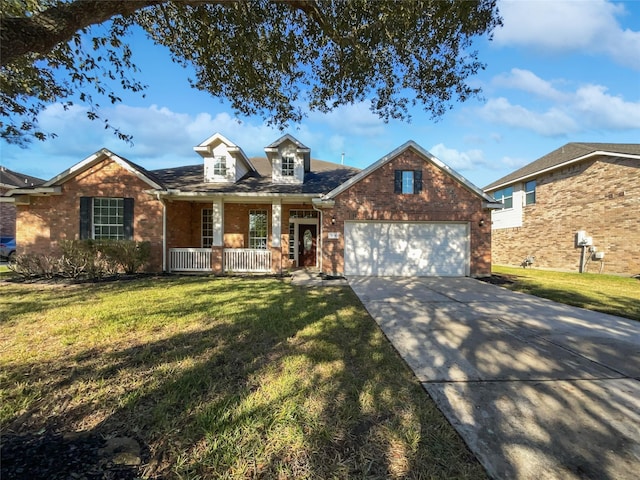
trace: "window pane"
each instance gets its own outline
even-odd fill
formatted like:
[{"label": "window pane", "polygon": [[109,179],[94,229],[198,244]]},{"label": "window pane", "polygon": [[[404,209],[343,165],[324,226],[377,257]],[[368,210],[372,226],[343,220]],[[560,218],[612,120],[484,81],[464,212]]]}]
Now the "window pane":
[{"label": "window pane", "polygon": [[249,248],[267,249],[268,226],[267,221],[267,210],[251,210],[249,214]]},{"label": "window pane", "polygon": [[226,156],[216,156],[214,159],[214,175],[226,176],[227,172]]},{"label": "window pane", "polygon": [[212,217],[213,213],[213,209],[206,208],[202,210],[202,248],[211,248],[213,244],[213,221]]},{"label": "window pane", "polygon": [[525,183],[525,204],[528,205],[536,203],[536,181],[534,180]]},{"label": "window pane", "polygon": [[93,239],[114,239],[116,240],[124,238],[124,198],[93,198]]},{"label": "window pane", "polygon": [[414,171],[402,171],[402,194],[414,194]]},{"label": "window pane", "polygon": [[290,156],[283,156],[282,159],[282,176],[294,176],[294,157]]}]

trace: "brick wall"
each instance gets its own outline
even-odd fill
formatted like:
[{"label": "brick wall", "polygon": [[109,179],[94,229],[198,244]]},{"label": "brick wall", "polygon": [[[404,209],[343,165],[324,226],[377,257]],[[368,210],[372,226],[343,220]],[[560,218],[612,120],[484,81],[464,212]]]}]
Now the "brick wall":
[{"label": "brick wall", "polygon": [[[0,202],[0,236],[5,237],[15,237],[16,217],[16,208],[14,204],[8,203]],[[10,189],[0,187],[0,197]]]},{"label": "brick wall", "polygon": [[[325,210],[323,222],[323,270],[327,273],[344,273],[344,241],[343,236],[345,220],[423,221],[446,222],[468,222],[470,226],[470,251],[471,259],[470,272],[472,276],[477,276],[490,274],[491,266],[491,247],[490,212],[482,209],[483,199],[471,192],[450,176],[429,162],[412,149],[408,149],[336,197],[335,208]],[[394,193],[394,173],[396,169],[407,170],[423,170],[423,192],[418,195],[403,195]],[[339,240],[328,240],[328,232],[340,232]],[[335,225],[330,224],[333,215],[336,219]],[[479,227],[480,219],[484,219],[484,226]]]},{"label": "brick wall", "polygon": [[104,160],[62,184],[62,195],[32,197],[29,205],[17,205],[17,233],[18,253],[29,253],[52,254],[59,252],[59,241],[79,239],[79,213],[80,197],[134,197],[134,222],[133,226],[134,240],[151,242],[151,260],[148,270],[159,272],[162,268],[162,204],[152,196],[143,192],[151,187],[130,172],[111,160]]},{"label": "brick wall", "polygon": [[587,265],[587,271],[609,273],[632,275],[640,273],[640,164],[637,160],[602,157],[559,170],[537,179],[536,204],[524,207],[523,227],[517,228],[493,230],[493,259],[495,264],[518,265],[526,256],[535,255],[535,267],[574,271],[579,271],[581,249],[575,247],[575,233],[583,229],[591,236],[598,250],[605,252],[604,264],[592,260]]}]

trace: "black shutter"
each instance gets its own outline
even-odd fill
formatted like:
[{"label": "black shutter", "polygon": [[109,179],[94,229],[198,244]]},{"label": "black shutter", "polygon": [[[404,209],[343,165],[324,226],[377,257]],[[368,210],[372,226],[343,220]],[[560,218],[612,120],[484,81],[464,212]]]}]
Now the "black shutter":
[{"label": "black shutter", "polygon": [[418,170],[414,171],[414,194],[420,194],[422,191],[422,170]]},{"label": "black shutter", "polygon": [[92,216],[92,197],[80,197],[80,239],[83,240],[92,238],[91,232]]},{"label": "black shutter", "polygon": [[134,198],[124,198],[123,205],[123,222],[124,238],[127,240],[133,240],[133,216]]},{"label": "black shutter", "polygon": [[394,184],[394,193],[402,193],[402,171],[400,170],[395,170],[394,173],[395,173]]}]

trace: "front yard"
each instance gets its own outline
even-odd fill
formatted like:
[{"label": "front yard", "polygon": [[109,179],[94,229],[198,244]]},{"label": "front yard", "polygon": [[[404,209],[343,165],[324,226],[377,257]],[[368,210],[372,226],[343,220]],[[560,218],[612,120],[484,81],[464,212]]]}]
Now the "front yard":
[{"label": "front yard", "polygon": [[80,285],[0,284],[0,423],[3,433],[38,437],[50,432],[86,432],[100,438],[123,437],[135,439],[141,447],[142,462],[135,474],[150,478],[484,478],[486,474],[348,288],[305,289],[274,279],[159,277],[109,283]]},{"label": "front yard", "polygon": [[640,320],[640,279],[627,277],[589,273],[577,273],[507,267],[503,266],[494,266],[492,270],[494,275],[500,276],[511,282],[503,285],[507,288],[549,299],[559,302],[592,310],[633,319]]}]

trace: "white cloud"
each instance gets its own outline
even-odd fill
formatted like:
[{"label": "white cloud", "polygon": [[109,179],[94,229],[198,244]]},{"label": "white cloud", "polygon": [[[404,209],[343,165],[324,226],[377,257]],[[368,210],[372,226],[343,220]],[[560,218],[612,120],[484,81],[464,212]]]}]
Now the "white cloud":
[{"label": "white cloud", "polygon": [[605,0],[575,1],[513,1],[503,0],[499,4],[504,26],[494,33],[494,40],[497,45],[508,46],[518,45],[542,49],[546,51],[595,53],[609,55],[616,63],[640,70],[640,32],[622,28],[617,18],[626,14],[623,4],[614,4]]},{"label": "white cloud", "polygon": [[519,105],[513,105],[504,97],[489,100],[480,110],[480,115],[485,119],[494,123],[527,129],[544,136],[559,136],[574,132],[578,130],[578,126],[574,120],[567,114],[556,108],[551,108],[545,112],[541,113],[537,113]]},{"label": "white cloud", "polygon": [[595,85],[588,85],[578,89],[575,95],[575,100],[572,107],[575,111],[586,123],[593,128],[620,129],[640,129],[640,102],[626,102],[620,97],[608,95],[606,87]]},{"label": "white cloud", "polygon": [[512,103],[505,96],[491,99],[479,110],[480,117],[493,123],[530,130],[544,136],[560,136],[594,129],[603,130],[623,130],[640,129],[640,102],[626,101],[623,97],[610,95],[606,86],[587,84],[579,87],[574,91],[563,91],[556,88],[551,83],[526,70],[513,69],[507,74],[499,75],[492,80],[492,84],[511,88],[528,93],[528,105],[536,105],[531,107]]},{"label": "white cloud", "polygon": [[428,150],[436,157],[453,169],[457,171],[469,170],[480,165],[485,164],[482,151],[477,149],[468,150],[465,152],[458,151],[458,150],[446,147],[443,143],[439,143]]},{"label": "white cloud", "polygon": [[529,70],[514,68],[507,74],[502,74],[497,76],[492,80],[492,84],[501,87],[506,87],[521,90],[535,95],[544,98],[557,101],[561,101],[566,100],[566,94],[556,89],[551,82],[542,79]]}]

